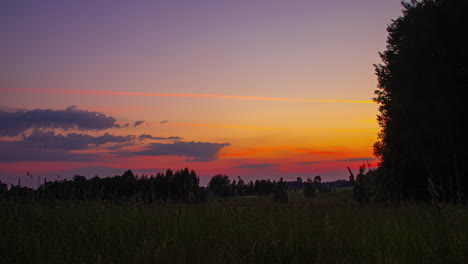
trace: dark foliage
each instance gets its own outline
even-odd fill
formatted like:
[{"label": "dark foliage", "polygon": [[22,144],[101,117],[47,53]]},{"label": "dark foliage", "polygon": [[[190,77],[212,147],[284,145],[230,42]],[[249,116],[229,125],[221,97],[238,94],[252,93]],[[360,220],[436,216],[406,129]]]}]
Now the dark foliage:
[{"label": "dark foliage", "polygon": [[22,186],[19,178],[17,186],[11,186],[9,190],[7,185],[0,182],[0,198],[23,199],[39,201],[51,201],[60,200],[83,201],[101,200],[116,203],[136,202],[140,203],[186,203],[201,202],[213,196],[222,198],[238,196],[255,195],[260,197],[271,196],[275,202],[288,202],[288,192],[293,185],[295,191],[304,189],[304,196],[309,197],[315,197],[317,193],[326,193],[340,187],[349,187],[349,182],[344,180],[321,183],[321,176],[316,176],[313,181],[309,178],[306,183],[300,181],[286,182],[281,177],[279,181],[261,180],[247,183],[240,177],[236,180],[231,181],[227,175],[216,175],[211,178],[207,188],[199,187],[199,178],[195,172],[186,168],[175,172],[169,169],[164,173],[158,173],[154,176],[135,176],[131,170],[127,170],[121,175],[103,178],[96,176],[90,179],[76,174],[72,180],[56,180],[51,182],[44,178],[44,183],[35,189]]},{"label": "dark foliage", "polygon": [[273,200],[277,202],[287,203],[288,201],[288,196],[287,192],[288,188],[287,183],[282,179],[284,178],[280,178],[280,181],[275,184],[273,194]]},{"label": "dark foliage", "polygon": [[6,193],[8,190],[7,184],[3,183],[0,181],[0,195]]},{"label": "dark foliage", "polygon": [[219,197],[223,197],[242,196],[247,195],[268,196],[272,194],[275,201],[282,202],[288,202],[288,197],[287,192],[289,183],[284,181],[282,177],[279,181],[263,180],[256,180],[254,184],[251,180],[247,185],[242,178],[238,177],[238,181],[231,181],[227,175],[214,175],[211,179],[208,185],[208,191],[215,196]]},{"label": "dark foliage", "polygon": [[230,192],[231,186],[231,182],[228,176],[219,174],[220,175],[213,176],[210,181],[208,185],[209,190],[216,196],[222,197],[226,197],[230,195],[232,193]]},{"label": "dark foliage", "polygon": [[275,182],[270,181],[270,179],[266,180],[261,179],[263,180],[256,180],[254,186],[254,193],[258,195],[259,196],[265,196],[269,195],[273,192],[275,183]]},{"label": "dark foliage", "polygon": [[83,176],[75,175],[72,180],[59,180],[52,182],[45,181],[36,191],[32,189],[18,185],[12,186],[5,196],[9,197],[34,199],[38,201],[63,200],[75,200],[79,201],[88,200],[106,200],[114,202],[127,202],[136,199],[146,203],[185,202],[199,202],[204,198],[202,190],[199,186],[199,179],[194,170],[190,171],[186,168],[175,172],[168,170],[164,173],[159,173],[155,176],[148,177],[146,176],[136,177],[131,170],[125,171],[122,176],[118,176],[104,178],[94,177],[88,180]]},{"label": "dark foliage", "polygon": [[468,154],[466,150],[468,143],[464,126],[468,115],[466,104],[468,97],[468,24],[467,16],[468,0],[426,0],[418,1],[404,2],[403,16],[393,21],[388,28],[387,49],[380,55],[383,63],[375,66],[379,86],[374,100],[380,104],[378,122],[382,129],[378,141],[374,146],[374,153],[380,159],[379,170],[359,174],[356,180],[358,196],[363,194],[364,183],[368,183],[370,197],[362,196],[362,200],[399,200],[403,199],[430,200],[435,194],[428,189],[429,181],[434,186],[433,190],[442,201],[461,201],[468,190]]},{"label": "dark foliage", "polygon": [[349,177],[349,183],[352,185],[354,185],[355,181],[355,177],[353,173],[349,167],[347,167],[348,170],[350,174]]},{"label": "dark foliage", "polygon": [[317,191],[312,180],[309,177],[304,184],[304,196],[307,197],[315,198],[317,194]]},{"label": "dark foliage", "polygon": [[[330,182],[322,182],[321,176],[315,176],[313,182],[309,177],[307,180],[303,185],[304,185],[304,196],[307,197],[315,198],[318,192],[319,193],[328,193],[332,191],[332,188],[341,187],[347,187],[349,186],[349,182],[343,180],[339,180],[334,182],[328,183]],[[344,186],[341,185],[346,185]]]}]

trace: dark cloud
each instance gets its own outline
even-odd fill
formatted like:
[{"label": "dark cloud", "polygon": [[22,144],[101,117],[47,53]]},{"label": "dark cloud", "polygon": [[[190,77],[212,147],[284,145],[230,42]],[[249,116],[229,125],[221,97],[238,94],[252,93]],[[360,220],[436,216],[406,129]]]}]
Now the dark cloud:
[{"label": "dark cloud", "polygon": [[[128,123],[124,125],[117,124],[114,118],[100,113],[77,109],[75,105],[62,110],[40,109],[27,111],[21,110],[10,112],[0,110],[0,136],[15,136],[22,135],[22,140],[12,141],[0,141],[0,161],[92,161],[99,157],[99,153],[92,154],[86,153],[73,153],[74,150],[86,150],[93,146],[105,145],[107,151],[117,154],[153,155],[157,156],[168,155],[182,156],[191,161],[208,161],[215,160],[218,153],[221,149],[230,144],[224,144],[205,142],[181,142],[182,138],[177,136],[167,137],[157,137],[147,134],[137,135],[117,136],[106,133],[100,136],[96,136],[80,133],[57,134],[50,129],[60,128],[66,130],[74,129],[79,130],[100,130],[112,128],[129,127]],[[147,150],[136,152],[117,152],[124,146],[128,146],[134,144],[146,145]],[[171,143],[148,143],[143,140],[162,140],[171,141]],[[136,121],[133,126],[140,126],[144,121]],[[27,136],[23,132],[32,129],[32,133]]]},{"label": "dark cloud", "polygon": [[92,161],[99,157],[99,153],[90,154],[88,153],[72,153],[73,150],[86,150],[93,146],[100,146],[106,144],[105,149],[116,154],[123,154],[115,151],[117,151],[123,147],[138,144],[142,144],[144,139],[167,140],[176,142],[171,144],[152,143],[148,145],[149,150],[141,152],[131,153],[125,154],[154,155],[171,155],[186,156],[189,160],[202,161],[213,160],[220,149],[228,144],[222,144],[198,142],[177,142],[181,137],[155,137],[150,134],[118,136],[106,133],[100,136],[93,136],[81,133],[57,134],[52,131],[43,131],[35,129],[30,136],[23,136],[22,140],[14,141],[0,141],[0,161]]},{"label": "dark cloud", "polygon": [[96,161],[98,154],[82,153],[71,153],[64,149],[52,150],[43,149],[33,146],[26,144],[22,141],[0,141],[0,161],[3,162],[28,161],[68,161],[89,162]]},{"label": "dark cloud", "polygon": [[70,133],[66,135],[56,134],[53,131],[45,132],[38,130],[34,130],[30,136],[24,136],[22,141],[0,141],[0,161],[79,161],[84,162],[95,161],[100,153],[72,153],[71,150],[83,150],[88,149],[90,145],[102,145],[108,143],[128,144],[135,141],[137,137],[133,135],[123,136],[115,136],[107,133],[101,136],[92,136],[84,134]]},{"label": "dark cloud", "polygon": [[172,137],[168,137],[167,139],[177,141],[179,141],[183,139],[182,137],[174,136],[170,136]]},{"label": "dark cloud", "polygon": [[190,161],[211,161],[216,159],[219,151],[224,147],[230,144],[225,143],[195,142],[175,142],[170,144],[160,143],[152,143],[145,147],[149,149],[139,152],[125,153],[128,154],[142,155],[161,156],[181,156],[185,157]]},{"label": "dark cloud", "polygon": [[144,123],[146,121],[135,121],[133,126],[136,127]]},{"label": "dark cloud", "polygon": [[26,111],[8,112],[0,110],[0,136],[16,136],[31,128],[61,128],[67,130],[71,129],[84,130],[100,130],[112,128],[116,125],[116,119],[98,112],[94,112],[78,109],[74,105],[62,110],[40,109]]},{"label": "dark cloud", "polygon": [[163,120],[159,122],[161,123],[159,124],[164,124],[168,123],[168,120]]},{"label": "dark cloud", "polygon": [[236,166],[235,168],[249,169],[252,168],[265,168],[276,167],[276,165],[274,164],[244,164],[242,165]]},{"label": "dark cloud", "polygon": [[177,136],[165,137],[155,137],[151,135],[147,134],[142,134],[138,137],[141,139],[145,139],[162,140],[169,140],[178,141],[182,140],[182,138]]},{"label": "dark cloud", "polygon": [[367,157],[363,158],[355,158],[347,159],[335,160],[317,161],[313,161],[297,163],[300,165],[305,165],[323,163],[327,163],[344,162],[350,162],[363,161],[361,162],[369,161],[373,161],[376,159],[372,158],[368,158]]},{"label": "dark cloud", "polygon": [[155,138],[151,135],[147,134],[142,134],[138,137],[141,139],[153,139]]},{"label": "dark cloud", "polygon": [[76,133],[70,133],[64,136],[65,135],[56,134],[52,131],[46,132],[35,130],[30,136],[24,137],[24,141],[20,141],[18,143],[31,148],[50,149],[77,150],[88,149],[89,145],[102,145],[108,143],[127,143],[135,140],[136,136],[132,135],[122,136],[116,136],[106,133],[104,135],[95,137],[86,134]]}]

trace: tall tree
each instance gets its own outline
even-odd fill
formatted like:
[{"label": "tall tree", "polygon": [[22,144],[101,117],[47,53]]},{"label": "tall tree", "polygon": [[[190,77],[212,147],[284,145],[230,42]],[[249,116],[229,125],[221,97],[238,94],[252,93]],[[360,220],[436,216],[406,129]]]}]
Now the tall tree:
[{"label": "tall tree", "polygon": [[441,197],[446,200],[461,200],[467,191],[468,181],[467,153],[465,149],[468,143],[464,127],[468,114],[468,109],[465,105],[468,98],[468,23],[466,16],[468,9],[468,0],[430,0],[403,2],[403,15],[391,23],[388,27],[387,49],[380,54],[383,63],[376,65],[378,84],[375,101],[380,104],[378,120],[382,130],[374,147],[374,153],[380,159],[378,181],[383,189],[378,191],[384,192],[391,188],[403,197],[421,199],[428,199],[429,194],[427,186],[429,179],[441,188]]}]

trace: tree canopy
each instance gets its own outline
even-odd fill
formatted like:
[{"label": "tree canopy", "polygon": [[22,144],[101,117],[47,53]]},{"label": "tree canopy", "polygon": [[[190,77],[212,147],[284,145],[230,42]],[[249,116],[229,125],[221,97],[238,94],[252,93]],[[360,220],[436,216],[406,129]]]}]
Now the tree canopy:
[{"label": "tree canopy", "polygon": [[379,141],[374,144],[374,153],[380,160],[378,173],[371,173],[376,176],[374,189],[385,199],[399,197],[421,199],[427,199],[431,194],[428,190],[428,182],[435,185],[442,201],[461,200],[468,190],[467,143],[465,125],[468,115],[466,104],[468,97],[468,23],[467,16],[468,0],[426,0],[419,1],[403,2],[403,15],[389,24],[386,50],[380,54],[383,63],[375,66],[378,79],[378,86],[374,100],[380,105],[378,119],[381,130]]}]

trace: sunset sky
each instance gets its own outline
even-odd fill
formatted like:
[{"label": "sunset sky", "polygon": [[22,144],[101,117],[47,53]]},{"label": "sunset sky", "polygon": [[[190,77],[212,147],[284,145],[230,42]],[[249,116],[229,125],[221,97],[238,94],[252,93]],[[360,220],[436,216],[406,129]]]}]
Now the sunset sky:
[{"label": "sunset sky", "polygon": [[[19,176],[25,185],[36,186],[38,178],[70,178],[75,174],[109,176],[131,169],[140,174],[187,167],[197,171],[204,186],[214,174],[227,174],[233,179],[239,175],[246,180],[265,178],[293,180],[321,175],[325,181],[348,178],[347,166],[355,169],[366,160],[375,165],[371,149],[379,130],[376,120],[378,106],[371,101],[377,84],[373,64],[381,62],[377,53],[385,49],[387,25],[401,14],[400,0],[337,0],[281,1],[267,0],[229,1],[220,0],[116,1],[62,1],[1,1],[0,6],[0,181],[16,185]],[[29,171],[34,177],[25,177]]]}]

